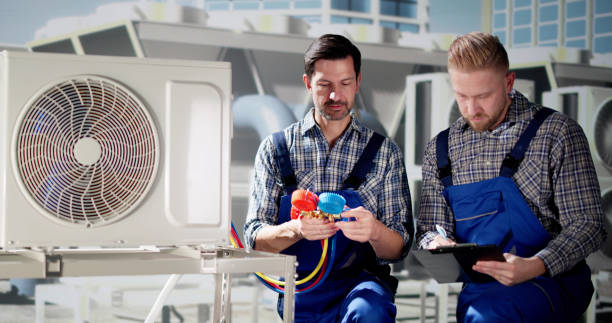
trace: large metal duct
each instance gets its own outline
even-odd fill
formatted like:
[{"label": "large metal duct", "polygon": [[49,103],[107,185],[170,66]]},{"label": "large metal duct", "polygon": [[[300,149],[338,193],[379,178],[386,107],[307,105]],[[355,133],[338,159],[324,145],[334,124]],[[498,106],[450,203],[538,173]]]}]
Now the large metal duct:
[{"label": "large metal duct", "polygon": [[234,128],[251,128],[255,130],[259,136],[259,139],[262,140],[272,133],[283,129],[296,121],[296,119],[290,107],[276,97],[268,95],[246,95],[236,99],[233,103],[232,109],[234,116]]},{"label": "large metal duct", "polygon": [[266,95],[244,95],[234,100],[232,108],[233,114],[233,124],[234,128],[232,142],[232,163],[248,167],[252,167],[258,147],[261,141],[269,135],[282,129],[297,121],[291,109],[282,101],[274,96]]}]

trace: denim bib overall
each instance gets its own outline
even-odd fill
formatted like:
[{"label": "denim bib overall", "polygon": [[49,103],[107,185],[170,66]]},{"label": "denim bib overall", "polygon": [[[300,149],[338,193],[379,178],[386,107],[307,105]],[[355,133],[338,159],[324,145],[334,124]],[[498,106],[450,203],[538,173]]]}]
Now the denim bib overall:
[{"label": "denim bib overall", "polygon": [[[546,246],[551,238],[530,208],[513,181],[512,177],[517,170],[533,137],[544,120],[555,111],[543,107],[536,114],[512,150],[503,161],[499,176],[488,180],[461,185],[453,185],[451,165],[448,155],[448,129],[439,134],[436,145],[437,160],[440,179],[445,187],[443,194],[455,217],[455,231],[458,242],[474,242],[480,245],[496,244],[505,252],[509,252],[521,257],[531,257]],[[494,281],[484,283],[466,282],[458,300],[457,315],[458,322],[574,322],[584,312],[590,301],[593,289],[590,277],[590,270],[583,260],[570,270],[554,277],[543,275],[517,285],[508,287]]]},{"label": "denim bib overall", "polygon": [[[295,295],[295,322],[335,322],[337,318],[343,316],[342,301],[353,288],[360,283],[365,282],[364,288],[375,288],[381,297],[389,298],[392,303],[393,293],[388,287],[397,282],[389,274],[390,267],[376,265],[376,256],[370,244],[357,242],[346,238],[342,231],[338,231],[334,237],[329,237],[329,245],[335,244],[335,252],[332,256],[328,250],[328,261],[333,258],[333,265],[327,278],[317,286],[304,292]],[[348,208],[354,208],[364,205],[356,190],[365,179],[366,175],[373,166],[373,161],[384,139],[382,135],[374,133],[348,177],[343,184],[342,190],[333,192],[345,197]],[[283,132],[273,133],[273,141],[276,148],[276,153],[285,193],[281,198],[278,219],[278,224],[290,221],[291,199],[291,194],[297,187],[297,182],[291,163]],[[303,238],[280,253],[296,256],[298,263],[297,270],[299,280],[312,272],[321,257],[322,249],[320,241],[310,241]],[[282,318],[282,295],[279,295],[278,310]],[[386,275],[382,274],[378,277],[373,272],[377,273],[387,270]],[[375,304],[379,301],[372,298],[371,303]],[[379,286],[374,286],[369,282],[377,282]],[[385,310],[392,311],[395,315],[395,308]],[[371,272],[364,272],[365,267]],[[382,278],[385,282],[380,284]],[[396,289],[396,285],[391,288]]]}]

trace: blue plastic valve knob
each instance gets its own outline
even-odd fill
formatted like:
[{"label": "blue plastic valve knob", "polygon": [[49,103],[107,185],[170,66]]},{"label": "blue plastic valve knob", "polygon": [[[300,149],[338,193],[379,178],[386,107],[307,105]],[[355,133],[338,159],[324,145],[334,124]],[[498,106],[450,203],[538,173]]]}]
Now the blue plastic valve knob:
[{"label": "blue plastic valve knob", "polygon": [[319,202],[318,206],[321,211],[329,214],[336,215],[340,214],[343,210],[346,203],[346,201],[341,195],[334,193],[330,193],[326,192],[319,195]]}]

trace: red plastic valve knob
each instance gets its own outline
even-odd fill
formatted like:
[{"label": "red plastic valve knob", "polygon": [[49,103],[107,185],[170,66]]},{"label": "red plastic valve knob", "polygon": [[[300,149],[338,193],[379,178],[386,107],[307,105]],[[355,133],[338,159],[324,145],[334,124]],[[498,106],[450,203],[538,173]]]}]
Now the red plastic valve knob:
[{"label": "red plastic valve knob", "polygon": [[295,190],[292,194],[291,204],[300,211],[314,211],[316,208],[319,200],[317,195],[311,191],[303,190]]},{"label": "red plastic valve knob", "polygon": [[291,219],[298,219],[302,211],[309,212],[314,211],[316,208],[319,200],[317,195],[310,191],[300,189],[293,192],[291,202],[292,205],[291,210]]}]

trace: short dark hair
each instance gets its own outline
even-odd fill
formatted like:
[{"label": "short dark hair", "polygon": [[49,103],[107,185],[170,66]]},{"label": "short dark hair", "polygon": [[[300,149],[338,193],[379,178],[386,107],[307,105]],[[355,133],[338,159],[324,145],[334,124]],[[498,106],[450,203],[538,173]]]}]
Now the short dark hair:
[{"label": "short dark hair", "polygon": [[343,36],[334,34],[326,34],[313,41],[306,51],[304,57],[304,71],[310,78],[314,72],[314,66],[317,60],[322,59],[330,59],[328,60],[342,59],[351,56],[353,60],[354,69],[357,77],[359,76],[361,63],[361,54],[359,50],[350,40]]}]

